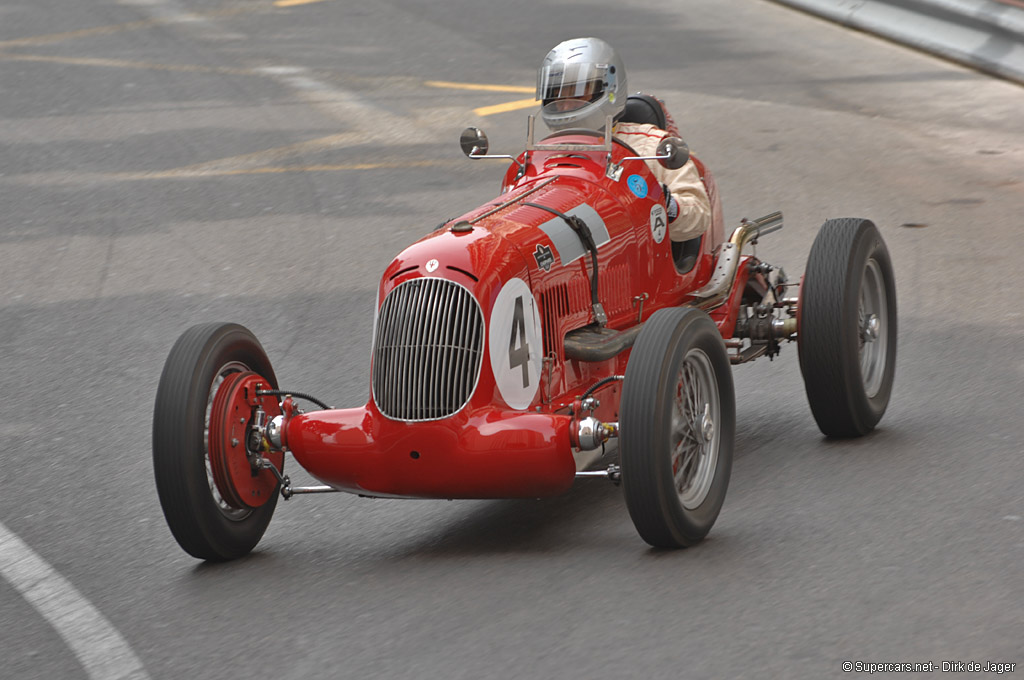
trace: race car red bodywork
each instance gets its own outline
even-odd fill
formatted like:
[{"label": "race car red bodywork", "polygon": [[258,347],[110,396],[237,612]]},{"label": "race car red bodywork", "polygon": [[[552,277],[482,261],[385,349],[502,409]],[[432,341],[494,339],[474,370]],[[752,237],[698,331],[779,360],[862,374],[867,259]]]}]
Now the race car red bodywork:
[{"label": "race car red bodywork", "polygon": [[[777,353],[783,342],[796,341],[811,409],[822,432],[831,436],[861,436],[873,428],[888,405],[897,342],[895,292],[889,255],[875,225],[864,219],[828,220],[815,241],[798,297],[792,295],[782,270],[743,253],[743,247],[781,226],[781,213],[742,223],[726,238],[716,183],[706,166],[693,158],[711,200],[712,222],[703,237],[679,244],[668,239],[665,196],[645,160],[607,134],[567,130],[535,146],[531,123],[526,152],[511,160],[499,197],[441,226],[400,253],[384,271],[378,291],[369,400],[361,407],[333,410],[309,395],[279,390],[271,363],[254,335],[236,324],[208,324],[188,329],[171,349],[157,394],[153,433],[154,463],[160,500],[173,535],[187,552],[204,559],[230,559],[248,553],[261,538],[279,497],[338,490],[373,497],[466,498],[530,498],[564,493],[579,476],[602,476],[622,485],[631,516],[641,536],[654,546],[683,547],[697,543],[709,531],[723,502],[731,468],[736,404],[730,366]],[[325,486],[295,487],[282,470],[286,451]],[[660,162],[677,166],[690,157],[681,140],[670,138],[658,150]],[[471,158],[513,158],[486,155],[486,137],[472,128],[462,147]],[[301,412],[294,399],[314,400],[323,410]],[[609,456],[604,443],[619,443],[621,465]],[[605,472],[591,470],[600,459]]]},{"label": "race car red bodywork", "polygon": [[[540,319],[543,354],[527,340],[517,346],[519,326],[484,340],[483,355],[501,357],[519,350],[525,361],[500,368],[496,362],[480,361],[478,382],[466,406],[441,418],[422,421],[387,417],[373,398],[363,407],[305,414],[287,420],[284,443],[303,467],[330,486],[365,495],[449,498],[540,497],[564,492],[572,484],[577,470],[570,442],[573,398],[605,376],[625,373],[630,349],[599,363],[566,358],[562,340],[573,330],[595,323],[589,292],[590,263],[576,237],[557,215],[525,203],[542,204],[565,214],[584,213],[598,245],[599,293],[610,329],[623,330],[634,327],[659,308],[684,304],[689,294],[707,282],[714,264],[711,252],[725,240],[720,205],[712,175],[700,165],[713,205],[713,221],[694,267],[684,274],[677,270],[667,235],[655,239],[653,220],[664,219],[662,190],[643,160],[626,161],[622,181],[608,181],[605,176],[606,159],[597,154],[568,156],[564,151],[540,151],[525,157],[526,171],[516,180],[517,166],[510,168],[504,195],[437,230],[402,252],[384,272],[378,295],[378,309],[390,293],[403,284],[426,276],[443,279],[470,292],[485,314],[487,329],[500,325],[495,315],[511,311],[495,302],[510,280],[524,282],[515,291]],[[621,388],[612,382],[597,393],[601,405],[593,413],[600,420],[617,421]],[[514,381],[520,375],[527,390],[517,389],[510,404],[494,373]],[[560,136],[560,143],[593,144],[593,137]],[[634,155],[626,146],[615,144],[612,162]],[[542,358],[536,376],[527,363],[526,353]],[[735,314],[725,313],[720,323],[735,323]],[[530,324],[528,308],[516,324]],[[722,328],[723,336],[732,336],[732,326]]]}]

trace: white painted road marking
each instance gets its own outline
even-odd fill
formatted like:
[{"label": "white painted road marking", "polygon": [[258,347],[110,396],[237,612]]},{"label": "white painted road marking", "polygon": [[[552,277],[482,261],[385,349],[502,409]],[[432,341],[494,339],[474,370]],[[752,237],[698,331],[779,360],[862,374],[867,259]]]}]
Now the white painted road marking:
[{"label": "white painted road marking", "polygon": [[0,576],[9,582],[47,621],[60,635],[76,656],[90,678],[97,680],[146,680],[150,678],[141,661],[133,652],[123,637],[102,614],[63,577],[16,535],[0,522]]}]

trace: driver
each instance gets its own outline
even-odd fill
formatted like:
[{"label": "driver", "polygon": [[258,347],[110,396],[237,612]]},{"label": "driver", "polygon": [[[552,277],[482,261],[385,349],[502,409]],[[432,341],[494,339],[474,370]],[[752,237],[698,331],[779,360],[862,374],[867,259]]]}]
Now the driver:
[{"label": "driver", "polygon": [[[670,133],[654,125],[620,121],[627,102],[627,82],[624,64],[613,48],[601,39],[589,37],[568,40],[559,44],[548,53],[538,71],[537,98],[542,101],[541,117],[553,132],[569,128],[583,128],[602,131],[608,115],[614,120],[613,136],[628,145],[640,156],[655,156],[658,143]],[[690,160],[678,170],[667,169],[655,160],[646,161],[655,178],[666,188],[666,209],[669,219],[669,233],[672,241],[684,241],[700,236],[711,224],[711,210],[708,195],[694,162]],[[674,133],[674,122],[665,110],[666,126]]]}]

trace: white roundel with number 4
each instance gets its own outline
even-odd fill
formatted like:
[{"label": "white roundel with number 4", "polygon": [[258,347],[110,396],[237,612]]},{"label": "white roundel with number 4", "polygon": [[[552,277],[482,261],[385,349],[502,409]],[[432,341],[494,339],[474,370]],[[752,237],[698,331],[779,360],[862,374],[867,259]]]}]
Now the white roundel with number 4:
[{"label": "white roundel with number 4", "polygon": [[491,311],[488,336],[492,371],[501,396],[512,409],[522,410],[528,408],[536,395],[539,386],[543,356],[540,318],[537,303],[527,283],[518,278],[513,278],[504,284],[496,299]]}]

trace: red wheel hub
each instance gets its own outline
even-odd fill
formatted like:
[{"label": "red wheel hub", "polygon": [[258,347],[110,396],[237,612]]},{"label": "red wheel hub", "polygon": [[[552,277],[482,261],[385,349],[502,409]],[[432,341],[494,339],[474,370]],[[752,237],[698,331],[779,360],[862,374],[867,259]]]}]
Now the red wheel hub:
[{"label": "red wheel hub", "polygon": [[[239,508],[258,508],[272,498],[279,482],[270,469],[253,470],[246,448],[255,407],[260,405],[269,419],[282,414],[275,397],[257,396],[257,389],[269,389],[268,380],[251,371],[228,375],[220,385],[214,397],[210,413],[208,450],[214,481],[223,499],[229,504]],[[280,451],[260,451],[262,457],[269,459],[279,471],[283,471],[284,454]]]}]

